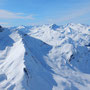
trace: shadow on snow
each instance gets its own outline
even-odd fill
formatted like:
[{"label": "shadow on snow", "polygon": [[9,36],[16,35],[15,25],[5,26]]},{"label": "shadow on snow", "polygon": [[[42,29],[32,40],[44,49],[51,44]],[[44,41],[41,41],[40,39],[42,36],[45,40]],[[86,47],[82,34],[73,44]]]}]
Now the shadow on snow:
[{"label": "shadow on snow", "polygon": [[6,47],[13,46],[14,41],[11,39],[9,35],[12,33],[7,29],[2,32],[0,32],[0,50],[4,50]]},{"label": "shadow on snow", "polygon": [[[52,73],[53,75],[53,70],[52,72],[51,68],[46,62],[44,58],[45,55],[46,57],[48,53],[52,48],[52,46],[50,46],[47,44],[38,39],[32,37],[28,35],[21,32],[18,33],[22,36],[22,40],[25,48],[25,57],[24,55],[25,65],[26,67],[24,69],[25,74],[25,78],[24,78],[26,82],[26,86],[24,81],[23,83],[24,87],[28,90],[37,90],[35,89],[40,90],[52,90],[53,86],[57,86],[57,85],[54,79],[53,78]],[[28,85],[28,89],[27,87]]]}]

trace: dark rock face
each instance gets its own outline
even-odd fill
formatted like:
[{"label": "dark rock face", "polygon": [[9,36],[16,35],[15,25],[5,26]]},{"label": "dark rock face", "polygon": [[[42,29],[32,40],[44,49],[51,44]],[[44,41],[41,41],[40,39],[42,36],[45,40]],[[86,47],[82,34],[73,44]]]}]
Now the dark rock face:
[{"label": "dark rock face", "polygon": [[3,32],[3,28],[0,24],[0,32]]},{"label": "dark rock face", "polygon": [[2,28],[1,24],[0,26],[0,30]]}]

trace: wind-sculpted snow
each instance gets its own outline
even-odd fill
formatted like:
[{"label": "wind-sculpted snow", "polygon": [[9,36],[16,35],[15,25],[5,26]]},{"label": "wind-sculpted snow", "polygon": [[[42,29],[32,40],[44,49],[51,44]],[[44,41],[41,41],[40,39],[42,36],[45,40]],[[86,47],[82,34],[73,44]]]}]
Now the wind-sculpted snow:
[{"label": "wind-sculpted snow", "polygon": [[3,30],[0,34],[0,90],[90,90],[90,72],[89,68],[90,64],[90,27],[89,25],[75,24],[71,23],[66,25],[59,26],[55,24],[48,25],[32,26],[23,26],[7,28],[3,28]]}]

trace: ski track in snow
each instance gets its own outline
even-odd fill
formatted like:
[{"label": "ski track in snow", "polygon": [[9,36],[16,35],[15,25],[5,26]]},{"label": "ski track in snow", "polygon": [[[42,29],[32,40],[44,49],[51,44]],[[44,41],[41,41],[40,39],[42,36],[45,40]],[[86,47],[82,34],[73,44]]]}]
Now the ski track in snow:
[{"label": "ski track in snow", "polygon": [[72,24],[62,25],[64,26],[59,26],[55,24],[50,25],[32,26],[21,26],[17,27],[5,28],[4,27],[3,32],[0,32],[0,90],[90,90],[90,68],[89,70],[90,62],[90,26],[80,24],[76,24],[70,23]]}]

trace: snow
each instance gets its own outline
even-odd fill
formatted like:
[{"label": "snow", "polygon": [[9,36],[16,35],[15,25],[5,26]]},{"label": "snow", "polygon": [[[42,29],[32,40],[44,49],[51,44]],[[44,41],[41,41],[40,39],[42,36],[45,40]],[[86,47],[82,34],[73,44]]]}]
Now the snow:
[{"label": "snow", "polygon": [[88,25],[70,23],[62,26],[59,26],[55,24],[35,26],[22,26],[7,28],[3,28],[3,30],[0,34],[0,90],[90,90],[90,72],[89,68],[90,64],[90,26]]}]

